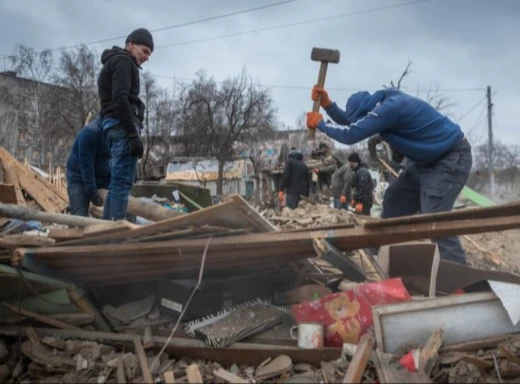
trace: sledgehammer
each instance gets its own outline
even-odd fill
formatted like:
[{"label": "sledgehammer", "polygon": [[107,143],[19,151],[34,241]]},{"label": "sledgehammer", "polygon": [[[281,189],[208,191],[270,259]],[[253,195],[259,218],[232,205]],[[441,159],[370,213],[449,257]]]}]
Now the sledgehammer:
[{"label": "sledgehammer", "polygon": [[[321,62],[317,83],[318,87],[322,88],[324,87],[328,63],[339,63],[340,57],[340,52],[336,50],[322,48],[318,48],[314,47],[311,53],[311,60]],[[315,112],[319,112],[321,97],[319,97],[318,100],[314,101],[312,111]],[[315,130],[310,129],[308,135],[310,139],[313,139],[315,135]]]}]

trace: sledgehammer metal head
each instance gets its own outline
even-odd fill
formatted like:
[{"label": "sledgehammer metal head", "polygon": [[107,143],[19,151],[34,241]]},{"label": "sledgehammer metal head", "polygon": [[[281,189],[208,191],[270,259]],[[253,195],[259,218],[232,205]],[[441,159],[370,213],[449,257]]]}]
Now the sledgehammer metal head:
[{"label": "sledgehammer metal head", "polygon": [[[340,54],[339,50],[313,47],[311,54],[311,60],[321,62],[317,83],[318,87],[324,87],[328,63],[338,64],[340,59]],[[321,100],[318,97],[318,100],[314,101],[312,111],[317,113],[319,110]],[[314,138],[315,130],[309,130],[309,138]]]},{"label": "sledgehammer metal head", "polygon": [[340,59],[340,52],[337,50],[321,48],[316,48],[315,46],[312,50],[311,55],[311,60],[316,61],[331,63],[335,63],[335,64],[339,63]]}]

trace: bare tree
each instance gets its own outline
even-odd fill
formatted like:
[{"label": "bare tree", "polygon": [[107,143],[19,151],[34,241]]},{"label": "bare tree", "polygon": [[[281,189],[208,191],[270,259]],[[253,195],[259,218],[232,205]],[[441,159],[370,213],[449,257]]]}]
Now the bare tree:
[{"label": "bare tree", "polygon": [[244,68],[238,76],[225,80],[219,87],[213,79],[207,79],[204,73],[200,72],[197,79],[193,83],[188,96],[191,100],[189,104],[197,114],[193,128],[201,130],[199,136],[203,140],[206,134],[213,155],[218,161],[217,195],[221,196],[223,192],[223,176],[225,163],[231,160],[235,154],[234,146],[236,142],[242,140],[249,134],[262,132],[273,129],[275,122],[275,111],[269,90],[262,89],[254,84]]},{"label": "bare tree", "polygon": [[18,45],[10,57],[14,71],[31,81],[21,82],[25,109],[27,114],[23,119],[27,124],[26,128],[29,133],[32,146],[38,153],[38,166],[41,167],[45,162],[50,145],[48,131],[51,124],[48,121],[51,109],[51,103],[49,102],[50,88],[48,83],[52,78],[52,71],[53,59],[52,52],[48,49],[37,53],[34,49],[22,45]]},{"label": "bare tree", "polygon": [[59,70],[54,77],[54,82],[62,87],[55,95],[55,100],[58,107],[57,112],[66,125],[70,136],[74,137],[79,130],[87,121],[90,117],[94,117],[99,114],[99,101],[97,89],[97,74],[99,71],[100,65],[98,61],[96,52],[84,45],[74,50],[62,51],[59,63]]},{"label": "bare tree", "polygon": [[[390,82],[390,87],[398,89],[401,89],[402,82],[405,78],[407,76],[411,73],[411,67],[413,63],[411,60],[409,60],[404,70],[400,76],[397,82],[397,84],[396,85],[392,79]],[[389,88],[385,85],[383,85],[383,88]]]}]

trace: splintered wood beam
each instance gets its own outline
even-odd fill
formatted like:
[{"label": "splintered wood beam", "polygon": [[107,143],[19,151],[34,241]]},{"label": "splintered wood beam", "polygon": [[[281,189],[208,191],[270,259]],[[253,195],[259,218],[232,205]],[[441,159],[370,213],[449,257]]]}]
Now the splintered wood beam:
[{"label": "splintered wood beam", "polygon": [[360,383],[369,360],[375,343],[375,339],[370,333],[366,333],[366,334],[362,336],[359,342],[351,362],[343,379],[342,383]]},{"label": "splintered wood beam", "polygon": [[[334,246],[344,250],[357,249],[409,241],[502,230],[520,228],[520,214],[508,217],[482,218],[436,222],[433,217],[430,222],[394,225],[375,228],[351,228],[320,231],[259,233],[229,237],[212,238],[205,270],[209,273],[231,268],[266,265],[277,263],[287,263],[314,256],[313,239],[325,239]],[[34,248],[19,248],[14,251],[12,262],[17,265],[26,255],[39,259],[51,268],[69,272],[72,278],[92,282],[104,282],[125,279],[153,278],[178,273],[196,273],[200,267],[200,256],[206,247],[207,239],[178,240],[125,244],[75,245]],[[112,235],[130,237],[141,232],[142,228]]]}]

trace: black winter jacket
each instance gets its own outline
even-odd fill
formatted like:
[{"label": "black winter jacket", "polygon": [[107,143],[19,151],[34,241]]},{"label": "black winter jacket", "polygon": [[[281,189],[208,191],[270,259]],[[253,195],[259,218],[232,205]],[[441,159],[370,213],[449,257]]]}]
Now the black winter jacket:
[{"label": "black winter jacket", "polygon": [[368,205],[373,205],[373,194],[374,186],[373,181],[371,175],[369,171],[364,163],[360,163],[354,170],[354,180],[353,184],[354,190],[353,199],[358,202]]},{"label": "black winter jacket", "polygon": [[115,118],[119,120],[121,125],[128,134],[137,133],[137,126],[141,126],[144,116],[144,103],[139,99],[140,88],[139,67],[134,57],[125,49],[115,46],[111,49],[107,49],[102,53],[101,60],[103,67],[100,72],[98,79],[98,88],[103,118]]},{"label": "black winter jacket", "polygon": [[303,161],[303,155],[299,152],[294,152],[290,154],[285,166],[280,187],[280,191],[287,190],[287,194],[291,194],[302,195],[307,197],[309,192],[309,168]]}]

